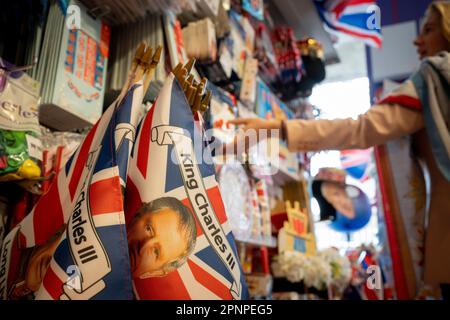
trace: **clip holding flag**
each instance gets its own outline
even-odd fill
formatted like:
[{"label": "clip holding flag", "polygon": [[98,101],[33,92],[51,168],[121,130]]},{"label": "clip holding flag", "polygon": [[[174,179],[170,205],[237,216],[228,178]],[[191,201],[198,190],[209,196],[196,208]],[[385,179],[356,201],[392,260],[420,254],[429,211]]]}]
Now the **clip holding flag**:
[{"label": "clip holding flag", "polygon": [[210,105],[211,99],[212,94],[210,90],[206,90],[207,84],[207,78],[202,78],[199,84],[191,73],[191,72],[195,64],[195,59],[191,58],[184,66],[180,63],[174,68],[172,72],[180,84],[184,92],[189,105],[193,113],[197,112],[204,113]]}]

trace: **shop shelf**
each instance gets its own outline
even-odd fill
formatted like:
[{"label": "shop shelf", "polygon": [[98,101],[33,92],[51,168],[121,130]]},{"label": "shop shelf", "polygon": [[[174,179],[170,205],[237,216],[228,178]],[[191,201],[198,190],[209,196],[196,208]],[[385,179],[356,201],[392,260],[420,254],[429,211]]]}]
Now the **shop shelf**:
[{"label": "shop shelf", "polygon": [[235,240],[242,243],[255,246],[262,246],[270,248],[276,248],[277,244],[277,241],[275,237],[263,237],[256,239],[253,238],[245,239],[239,237],[235,237]]}]

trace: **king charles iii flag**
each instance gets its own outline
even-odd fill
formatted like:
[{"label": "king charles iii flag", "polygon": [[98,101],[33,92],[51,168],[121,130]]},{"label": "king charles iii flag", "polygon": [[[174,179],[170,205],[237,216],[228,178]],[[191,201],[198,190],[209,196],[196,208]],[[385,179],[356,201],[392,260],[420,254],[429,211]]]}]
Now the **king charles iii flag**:
[{"label": "king charles iii flag", "polygon": [[[5,272],[0,278],[1,288],[0,294],[3,299],[18,298],[24,293],[32,292],[36,299],[133,299],[123,203],[123,188],[126,182],[128,162],[133,143],[143,96],[142,80],[130,86],[123,99],[118,100],[113,103],[89,132],[77,150],[58,173],[57,177],[47,193],[43,195],[33,209],[21,223],[7,235],[2,250]],[[31,255],[23,254],[31,247]],[[26,268],[18,268],[25,263]]]},{"label": "king charles iii flag", "polygon": [[234,239],[227,218],[215,175],[214,167],[208,154],[208,147],[203,143],[194,143],[203,133],[190,108],[180,84],[170,73],[155,103],[141,122],[130,161],[125,200],[125,211],[133,288],[137,299],[248,299],[248,291],[238,256]]}]

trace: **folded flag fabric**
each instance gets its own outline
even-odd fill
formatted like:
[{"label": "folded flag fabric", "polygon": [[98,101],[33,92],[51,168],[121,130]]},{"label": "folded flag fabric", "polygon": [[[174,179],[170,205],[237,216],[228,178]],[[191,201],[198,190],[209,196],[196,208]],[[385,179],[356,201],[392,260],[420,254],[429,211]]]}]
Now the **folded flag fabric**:
[{"label": "folded flag fabric", "polygon": [[126,183],[129,156],[132,148],[143,95],[142,81],[132,85],[122,100],[113,103],[89,132],[81,145],[61,170],[47,193],[43,195],[30,213],[6,238],[2,250],[3,266],[6,272],[0,276],[0,296],[4,299],[18,299],[33,292],[36,299],[133,299],[123,203],[123,189]]},{"label": "folded flag fabric", "polygon": [[335,31],[344,33],[352,37],[362,40],[369,45],[379,48],[382,46],[382,38],[380,24],[380,13],[375,0],[314,0],[316,7],[321,18],[330,29]]},{"label": "folded flag fabric", "polygon": [[177,80],[170,73],[155,103],[141,122],[130,161],[125,198],[125,212],[130,261],[134,292],[137,299],[248,299],[248,292],[232,233],[227,218],[215,175],[214,166],[202,141],[202,130],[194,118],[183,91]]}]

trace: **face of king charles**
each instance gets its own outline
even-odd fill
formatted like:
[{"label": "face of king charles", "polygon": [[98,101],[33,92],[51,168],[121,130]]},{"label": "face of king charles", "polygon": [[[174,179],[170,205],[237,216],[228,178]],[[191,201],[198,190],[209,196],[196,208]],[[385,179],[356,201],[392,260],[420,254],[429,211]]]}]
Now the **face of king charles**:
[{"label": "face of king charles", "polygon": [[24,280],[24,284],[17,287],[12,294],[13,297],[19,298],[28,294],[36,291],[40,288],[53,256],[59,244],[62,235],[67,226],[64,224],[43,244],[34,248],[26,264]]},{"label": "face of king charles", "polygon": [[337,183],[329,182],[323,182],[321,188],[322,193],[325,199],[339,212],[348,218],[353,219],[355,215],[353,204],[351,199],[348,195],[345,189],[345,186]]},{"label": "face of king charles", "polygon": [[165,203],[144,205],[132,221],[127,229],[127,236],[129,249],[132,276],[135,278],[143,278],[163,276],[174,270],[182,264],[194,247],[196,238],[196,227],[195,222],[188,209],[177,200],[173,198],[169,198],[175,205],[169,207],[167,199],[165,197]]}]

